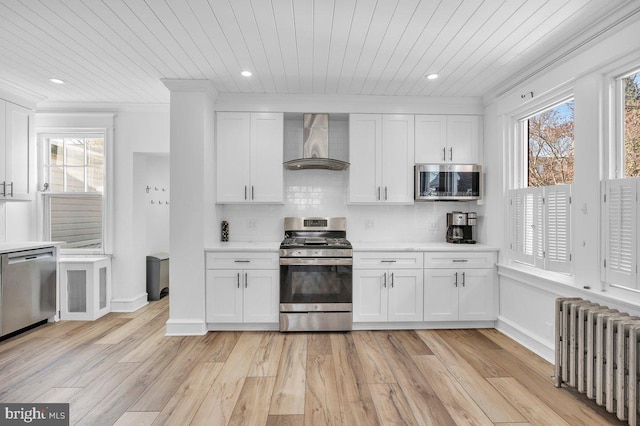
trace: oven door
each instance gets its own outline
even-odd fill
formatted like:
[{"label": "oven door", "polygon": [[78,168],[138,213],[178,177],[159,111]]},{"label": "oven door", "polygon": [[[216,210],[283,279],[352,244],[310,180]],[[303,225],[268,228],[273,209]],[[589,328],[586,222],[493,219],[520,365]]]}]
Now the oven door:
[{"label": "oven door", "polygon": [[280,258],[280,312],[352,312],[352,258]]}]

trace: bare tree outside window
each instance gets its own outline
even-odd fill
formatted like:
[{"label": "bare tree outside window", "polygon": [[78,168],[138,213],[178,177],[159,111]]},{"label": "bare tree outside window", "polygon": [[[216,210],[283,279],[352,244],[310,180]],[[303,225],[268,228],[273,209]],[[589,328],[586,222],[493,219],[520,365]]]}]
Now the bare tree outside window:
[{"label": "bare tree outside window", "polygon": [[574,177],[574,101],[570,100],[562,104],[533,116],[528,119],[528,187],[538,187],[562,184],[572,184]]},{"label": "bare tree outside window", "polygon": [[623,84],[625,97],[624,112],[624,144],[625,150],[624,154],[625,172],[625,177],[640,177],[640,72],[623,79]]}]

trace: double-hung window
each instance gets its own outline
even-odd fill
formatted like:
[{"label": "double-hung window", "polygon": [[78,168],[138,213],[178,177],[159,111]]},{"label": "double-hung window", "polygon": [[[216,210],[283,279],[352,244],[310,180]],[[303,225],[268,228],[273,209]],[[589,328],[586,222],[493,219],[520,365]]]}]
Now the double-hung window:
[{"label": "double-hung window", "polygon": [[41,155],[39,183],[43,194],[43,221],[44,239],[64,242],[60,248],[69,253],[104,253],[105,241],[105,201],[106,142],[105,131],[95,131],[64,133],[39,133],[39,145]]},{"label": "double-hung window", "polygon": [[521,182],[526,182],[526,187],[512,189],[509,195],[510,227],[510,247],[514,260],[548,270],[566,273],[571,273],[570,229],[571,185],[573,181],[574,162],[573,113],[573,100],[570,99],[518,121],[517,140],[524,149],[516,151],[522,154],[520,165]]},{"label": "double-hung window", "polygon": [[640,284],[638,258],[639,245],[638,240],[640,225],[640,209],[639,205],[640,191],[640,72],[636,71],[615,79],[615,96],[616,124],[612,127],[616,128],[615,147],[615,169],[609,172],[610,179],[604,182],[603,188],[604,192],[604,225],[603,229],[604,251],[603,268],[605,281],[610,285],[639,290]]}]

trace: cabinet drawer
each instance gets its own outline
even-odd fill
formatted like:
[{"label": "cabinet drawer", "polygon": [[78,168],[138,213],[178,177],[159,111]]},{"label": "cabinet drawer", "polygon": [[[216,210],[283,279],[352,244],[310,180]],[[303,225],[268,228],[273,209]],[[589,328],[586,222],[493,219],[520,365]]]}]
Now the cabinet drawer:
[{"label": "cabinet drawer", "polygon": [[424,268],[493,268],[497,260],[497,253],[493,251],[489,252],[428,252],[424,253]]},{"label": "cabinet drawer", "polygon": [[206,269],[279,269],[279,256],[277,252],[206,252]]},{"label": "cabinet drawer", "polygon": [[409,252],[405,253],[401,252],[354,252],[353,257],[354,269],[418,269],[423,268],[423,257],[422,253],[417,253]]}]

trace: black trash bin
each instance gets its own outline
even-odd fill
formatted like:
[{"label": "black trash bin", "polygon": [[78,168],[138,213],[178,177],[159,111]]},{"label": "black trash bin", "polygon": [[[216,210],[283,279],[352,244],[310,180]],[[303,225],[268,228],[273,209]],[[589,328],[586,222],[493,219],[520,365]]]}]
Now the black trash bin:
[{"label": "black trash bin", "polygon": [[147,285],[148,301],[154,301],[158,300],[169,293],[169,254],[165,253],[158,253],[147,256],[146,260],[147,264]]}]

